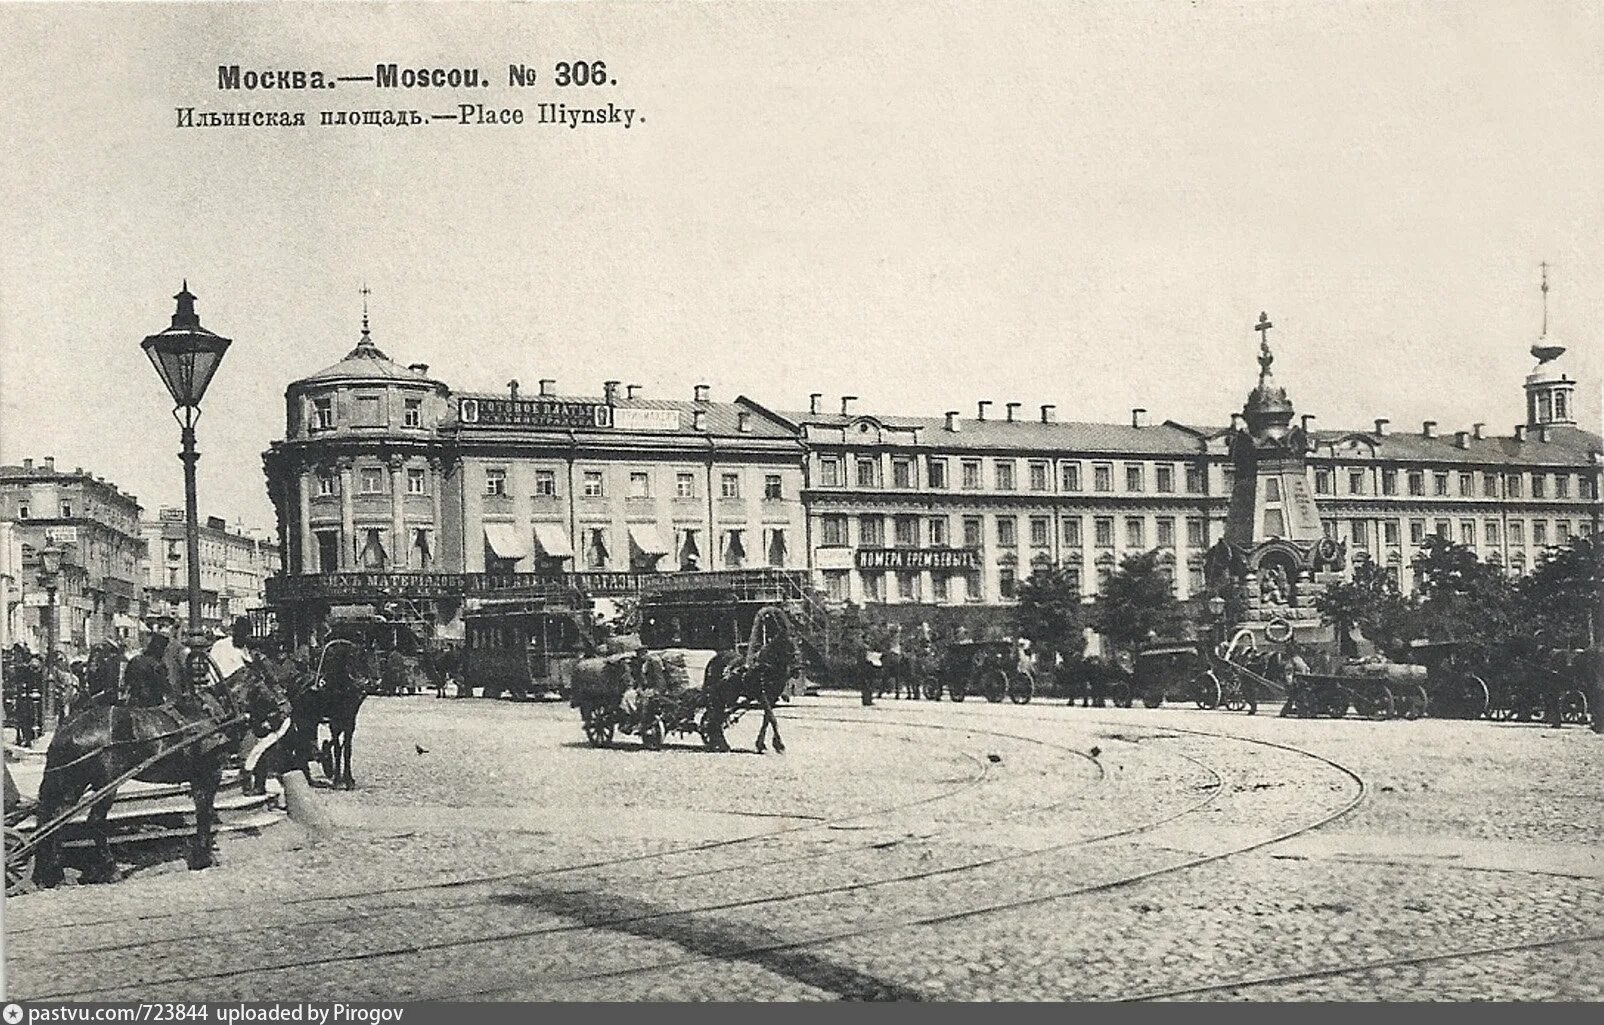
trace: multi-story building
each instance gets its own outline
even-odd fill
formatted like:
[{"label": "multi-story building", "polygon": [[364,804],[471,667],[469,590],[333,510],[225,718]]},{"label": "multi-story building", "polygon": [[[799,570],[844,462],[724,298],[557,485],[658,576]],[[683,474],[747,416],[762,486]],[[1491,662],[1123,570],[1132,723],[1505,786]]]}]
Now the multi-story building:
[{"label": "multi-story building", "polygon": [[[84,655],[90,646],[105,639],[128,645],[137,639],[143,602],[140,568],[144,553],[138,500],[113,484],[78,467],[70,472],[57,470],[53,457],[38,462],[26,458],[20,466],[0,466],[0,519],[11,522],[21,549],[21,615],[12,618],[16,638],[40,651],[45,644],[46,616],[55,615],[58,645],[73,656]],[[39,579],[40,552],[51,544],[64,551],[53,611]]]},{"label": "multi-story building", "polygon": [[[280,557],[277,542],[245,526],[230,527],[222,517],[208,517],[198,526],[203,629],[225,629],[234,618],[265,606],[265,579],[279,571]],[[146,622],[151,628],[187,619],[188,567],[184,509],[162,508],[156,520],[146,520],[141,527],[146,543],[145,586],[147,599]]]}]

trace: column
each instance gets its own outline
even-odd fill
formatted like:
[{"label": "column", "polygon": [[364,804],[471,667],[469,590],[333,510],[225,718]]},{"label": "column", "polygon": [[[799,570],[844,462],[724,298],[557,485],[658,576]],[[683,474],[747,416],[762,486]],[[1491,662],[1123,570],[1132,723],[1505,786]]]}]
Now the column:
[{"label": "column", "polygon": [[440,558],[440,549],[443,542],[443,494],[445,483],[442,460],[437,457],[430,457],[428,464],[429,479],[428,486],[431,500],[433,521],[430,542],[431,557],[437,564]]},{"label": "column", "polygon": [[[310,514],[310,497],[315,487],[319,468],[313,465],[308,464],[301,467],[301,472],[297,475],[298,495],[298,527],[300,546],[300,573],[311,573],[321,568],[317,563],[318,553],[315,535],[311,527]],[[286,543],[286,556],[290,546]]]},{"label": "column", "polygon": [[341,513],[340,568],[348,571],[356,568],[356,560],[354,516],[354,484],[353,461],[349,456],[339,458],[337,462],[340,484]]},{"label": "column", "polygon": [[392,455],[388,460],[392,504],[391,559],[392,569],[408,569],[410,557],[410,545],[406,533],[404,510],[405,490],[405,459],[399,455]]}]

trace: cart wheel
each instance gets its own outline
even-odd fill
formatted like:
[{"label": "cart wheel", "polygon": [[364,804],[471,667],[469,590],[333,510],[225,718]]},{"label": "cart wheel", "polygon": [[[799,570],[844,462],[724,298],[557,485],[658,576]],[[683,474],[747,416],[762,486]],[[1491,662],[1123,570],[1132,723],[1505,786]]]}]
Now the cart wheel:
[{"label": "cart wheel", "polygon": [[1525,721],[1534,722],[1541,722],[1546,719],[1548,696],[1540,693],[1533,695],[1522,710],[1521,718]]},{"label": "cart wheel", "polygon": [[[1107,699],[1117,707],[1130,709],[1134,702],[1133,692],[1129,684],[1124,681],[1120,681],[1108,687],[1106,693]],[[1158,699],[1162,702],[1162,694]],[[1151,705],[1147,707],[1157,707]]]},{"label": "cart wheel", "polygon": [[724,735],[723,724],[717,721],[718,716],[713,709],[705,709],[702,715],[699,726],[699,730],[705,749],[712,751],[729,751],[729,746]]},{"label": "cart wheel", "polygon": [[1222,698],[1222,689],[1219,681],[1212,671],[1205,670],[1194,677],[1191,683],[1191,688],[1194,702],[1199,709],[1209,710],[1220,706]]},{"label": "cart wheel", "polygon": [[660,717],[652,715],[639,726],[639,734],[643,747],[652,750],[658,750],[663,746],[665,730],[664,723]]},{"label": "cart wheel", "polygon": [[612,742],[614,734],[614,724],[601,714],[586,714],[584,727],[587,738],[593,747],[604,747]]},{"label": "cart wheel", "polygon": [[923,683],[922,690],[924,699],[934,701],[939,701],[942,695],[943,686],[941,681],[938,677],[937,679],[928,679]]},{"label": "cart wheel", "polygon": [[1411,687],[1406,687],[1401,694],[1397,695],[1400,715],[1406,720],[1413,721],[1426,716],[1429,702],[1427,692],[1423,686],[1417,684]]},{"label": "cart wheel", "polygon": [[1491,702],[1489,688],[1483,679],[1471,673],[1461,683],[1461,713],[1467,718],[1479,718],[1489,714]]},{"label": "cart wheel", "polygon": [[1149,709],[1156,708],[1162,705],[1166,699],[1166,694],[1161,690],[1146,690],[1142,695],[1142,704]]},{"label": "cart wheel", "polygon": [[1348,693],[1343,689],[1337,688],[1321,696],[1319,706],[1322,712],[1332,718],[1345,718],[1350,702]]},{"label": "cart wheel", "polygon": [[1242,711],[1246,709],[1248,703],[1245,697],[1239,692],[1233,692],[1224,698],[1223,705],[1226,710],[1236,712]]},{"label": "cart wheel", "polygon": [[1590,711],[1586,696],[1582,691],[1573,689],[1565,692],[1561,698],[1561,722],[1571,724],[1587,724],[1590,720]]},{"label": "cart wheel", "polygon": [[949,689],[949,694],[953,702],[960,702],[964,701],[967,695],[968,691],[966,682],[961,679],[952,682]]},{"label": "cart wheel", "polygon": [[1513,704],[1512,700],[1503,695],[1488,708],[1487,717],[1494,721],[1512,721],[1517,718],[1518,713]]},{"label": "cart wheel", "polygon": [[35,859],[33,850],[29,845],[29,838],[19,830],[12,827],[4,827],[5,897],[11,897],[26,892],[31,885]]},{"label": "cart wheel", "polygon": [[1023,705],[1029,703],[1034,693],[1034,678],[1032,674],[1026,673],[1019,673],[1011,676],[1009,680],[1008,697],[1014,704]]},{"label": "cart wheel", "polygon": [[1007,673],[999,669],[994,669],[981,674],[977,681],[979,685],[976,689],[982,692],[988,701],[992,703],[1000,703],[1007,694],[1009,682]]},{"label": "cart wheel", "polygon": [[1377,721],[1393,718],[1396,714],[1396,705],[1393,693],[1387,685],[1381,685],[1364,696],[1362,712],[1370,719]]}]

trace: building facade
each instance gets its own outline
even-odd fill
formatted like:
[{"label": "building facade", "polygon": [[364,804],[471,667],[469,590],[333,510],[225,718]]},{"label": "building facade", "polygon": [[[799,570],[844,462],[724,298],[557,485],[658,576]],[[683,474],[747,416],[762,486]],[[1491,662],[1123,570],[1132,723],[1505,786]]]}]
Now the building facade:
[{"label": "building facade", "polygon": [[[199,527],[200,576],[202,607],[202,628],[210,630],[227,629],[234,618],[264,607],[266,600],[266,578],[280,571],[281,559],[277,541],[240,524],[231,527],[221,517],[206,517]],[[141,529],[146,545],[144,580],[146,598],[145,623],[152,629],[188,619],[188,568],[184,509],[162,507],[156,519],[143,521]]]},{"label": "building facade", "polygon": [[[84,655],[93,644],[107,640],[126,645],[137,641],[143,610],[141,565],[145,555],[138,500],[113,484],[78,467],[70,472],[58,470],[52,457],[25,459],[20,466],[0,466],[0,520],[11,522],[21,562],[16,578],[20,603],[12,607],[11,626],[13,638],[40,652],[44,649],[48,616],[54,616],[58,647],[75,657]],[[53,607],[40,576],[40,552],[52,544],[63,552]]]}]

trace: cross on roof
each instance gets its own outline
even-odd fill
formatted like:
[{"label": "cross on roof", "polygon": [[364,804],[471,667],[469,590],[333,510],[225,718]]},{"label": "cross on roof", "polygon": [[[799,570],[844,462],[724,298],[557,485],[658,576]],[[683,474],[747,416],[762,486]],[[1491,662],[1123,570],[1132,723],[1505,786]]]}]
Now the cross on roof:
[{"label": "cross on roof", "polygon": [[1261,344],[1267,345],[1267,333],[1274,326],[1269,320],[1266,312],[1261,311],[1260,319],[1253,329],[1261,333]]}]

